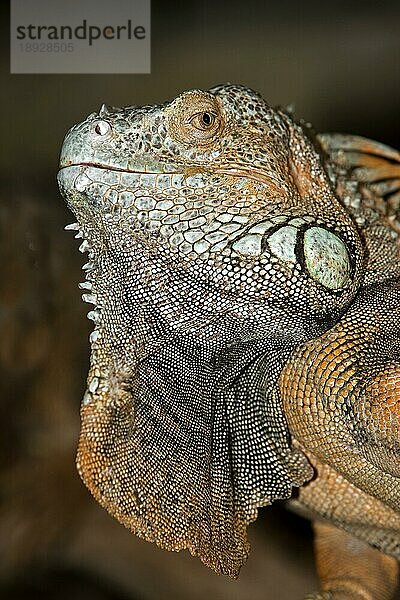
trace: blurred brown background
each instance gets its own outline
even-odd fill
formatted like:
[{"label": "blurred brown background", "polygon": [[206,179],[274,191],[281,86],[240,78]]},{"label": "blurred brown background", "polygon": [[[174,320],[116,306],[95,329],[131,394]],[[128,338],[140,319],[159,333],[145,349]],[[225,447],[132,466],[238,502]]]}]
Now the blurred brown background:
[{"label": "blurred brown background", "polygon": [[191,87],[206,88],[225,81],[243,83],[261,92],[273,104],[295,104],[296,114],[312,122],[317,130],[354,132],[400,147],[399,107],[400,93],[400,2],[275,2],[187,2],[152,0],[152,75],[9,75],[8,31],[9,17],[4,3],[1,9],[1,46],[0,249],[0,370],[1,394],[0,455],[0,597],[8,600],[68,598],[91,600],[215,599],[220,600],[296,599],[315,586],[309,524],[278,506],[263,510],[257,524],[249,528],[254,550],[237,583],[216,576],[187,554],[169,554],[133,537],[94,503],[79,480],[73,463],[79,427],[79,409],[88,363],[88,334],[90,327],[77,285],[82,278],[80,267],[86,259],[77,252],[77,242],[62,227],[72,219],[57,191],[55,180],[60,145],[67,128],[104,103],[118,105],[162,102]]}]

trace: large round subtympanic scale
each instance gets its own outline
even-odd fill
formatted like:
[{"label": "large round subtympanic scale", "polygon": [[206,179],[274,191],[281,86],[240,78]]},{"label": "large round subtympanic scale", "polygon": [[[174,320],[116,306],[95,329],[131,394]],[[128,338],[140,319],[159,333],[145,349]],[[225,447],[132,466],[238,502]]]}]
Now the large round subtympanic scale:
[{"label": "large round subtympanic scale", "polygon": [[350,262],[347,249],[343,241],[332,232],[320,227],[311,227],[304,233],[304,254],[306,267],[311,277],[325,287],[332,290],[337,290],[343,288],[348,281],[350,273]]}]

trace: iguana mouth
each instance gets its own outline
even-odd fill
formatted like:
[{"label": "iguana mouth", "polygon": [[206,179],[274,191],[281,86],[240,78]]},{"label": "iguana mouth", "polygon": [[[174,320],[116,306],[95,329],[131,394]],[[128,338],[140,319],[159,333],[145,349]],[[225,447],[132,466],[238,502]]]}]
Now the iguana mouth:
[{"label": "iguana mouth", "polygon": [[[194,166],[190,170],[190,175],[197,174],[205,174],[209,173],[213,175],[217,174],[226,175],[234,177],[241,177],[253,180],[259,183],[265,184],[277,188],[279,184],[274,177],[254,169],[217,168],[213,170],[207,168],[199,165],[198,168]],[[71,163],[60,166],[60,170],[70,167],[89,167],[118,172],[137,174],[160,175],[182,175],[189,174],[187,169],[173,171],[169,170],[156,171],[124,168],[95,162],[85,161],[85,162]]]},{"label": "iguana mouth", "polygon": [[71,167],[90,167],[97,168],[109,171],[112,171],[128,173],[134,173],[152,174],[156,175],[161,174],[183,174],[179,171],[153,171],[136,169],[132,169],[119,167],[93,162],[89,162],[69,163],[64,165],[60,165],[60,170]]}]

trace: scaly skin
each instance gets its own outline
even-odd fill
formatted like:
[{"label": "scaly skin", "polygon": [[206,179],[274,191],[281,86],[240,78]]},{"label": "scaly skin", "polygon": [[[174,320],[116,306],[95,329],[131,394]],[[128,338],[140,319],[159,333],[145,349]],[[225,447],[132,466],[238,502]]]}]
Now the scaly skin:
[{"label": "scaly skin", "polygon": [[[230,85],[187,92],[165,105],[108,110],[105,106],[67,133],[61,156],[58,185],[78,220],[76,228],[89,255],[84,300],[94,303],[91,364],[82,410],[82,427],[77,458],[79,473],[97,500],[127,527],[144,538],[171,550],[187,549],[217,571],[235,577],[248,554],[247,525],[256,518],[258,507],[292,496],[294,487],[300,487],[298,504],[397,557],[398,460],[397,382],[393,386],[392,369],[398,365],[396,317],[390,313],[391,303],[396,302],[400,267],[396,228],[396,184],[379,183],[382,164],[390,166],[389,177],[396,181],[397,152],[363,140],[330,136],[315,137],[283,111],[272,109],[256,92]],[[328,498],[335,496],[335,485],[328,486],[332,471],[345,498],[360,493],[372,503],[365,525],[345,507],[333,510]],[[342,599],[344,590],[329,590],[330,570],[321,568],[323,593]],[[376,598],[389,598],[394,584],[384,587],[377,582],[377,591]],[[375,501],[396,527],[374,517]],[[366,551],[367,560],[380,562],[382,554]],[[364,330],[371,333],[365,343],[359,340]],[[377,566],[374,582],[385,572]],[[350,584],[347,597],[358,598]]]}]

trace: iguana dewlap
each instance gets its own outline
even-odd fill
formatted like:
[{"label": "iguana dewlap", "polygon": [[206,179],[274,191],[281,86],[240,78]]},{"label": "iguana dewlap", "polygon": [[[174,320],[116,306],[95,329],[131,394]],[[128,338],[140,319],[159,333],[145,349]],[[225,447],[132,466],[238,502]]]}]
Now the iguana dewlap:
[{"label": "iguana dewlap", "polygon": [[123,524],[143,538],[171,550],[187,549],[218,572],[236,576],[249,551],[246,530],[260,507],[279,499],[295,498],[295,505],[316,519],[317,560],[323,592],[313,598],[390,598],[395,588],[400,547],[400,356],[400,254],[399,250],[400,154],[385,146],[361,138],[339,135],[314,135],[308,126],[295,122],[287,112],[271,108],[255,91],[228,84],[205,91],[192,90],[163,105],[101,110],[70,130],[63,144],[58,179],[61,191],[76,218],[81,251],[89,253],[83,299],[95,306],[87,315],[96,323],[91,336],[91,364],[81,412],[82,424],[77,463],[82,478],[97,500]]}]

